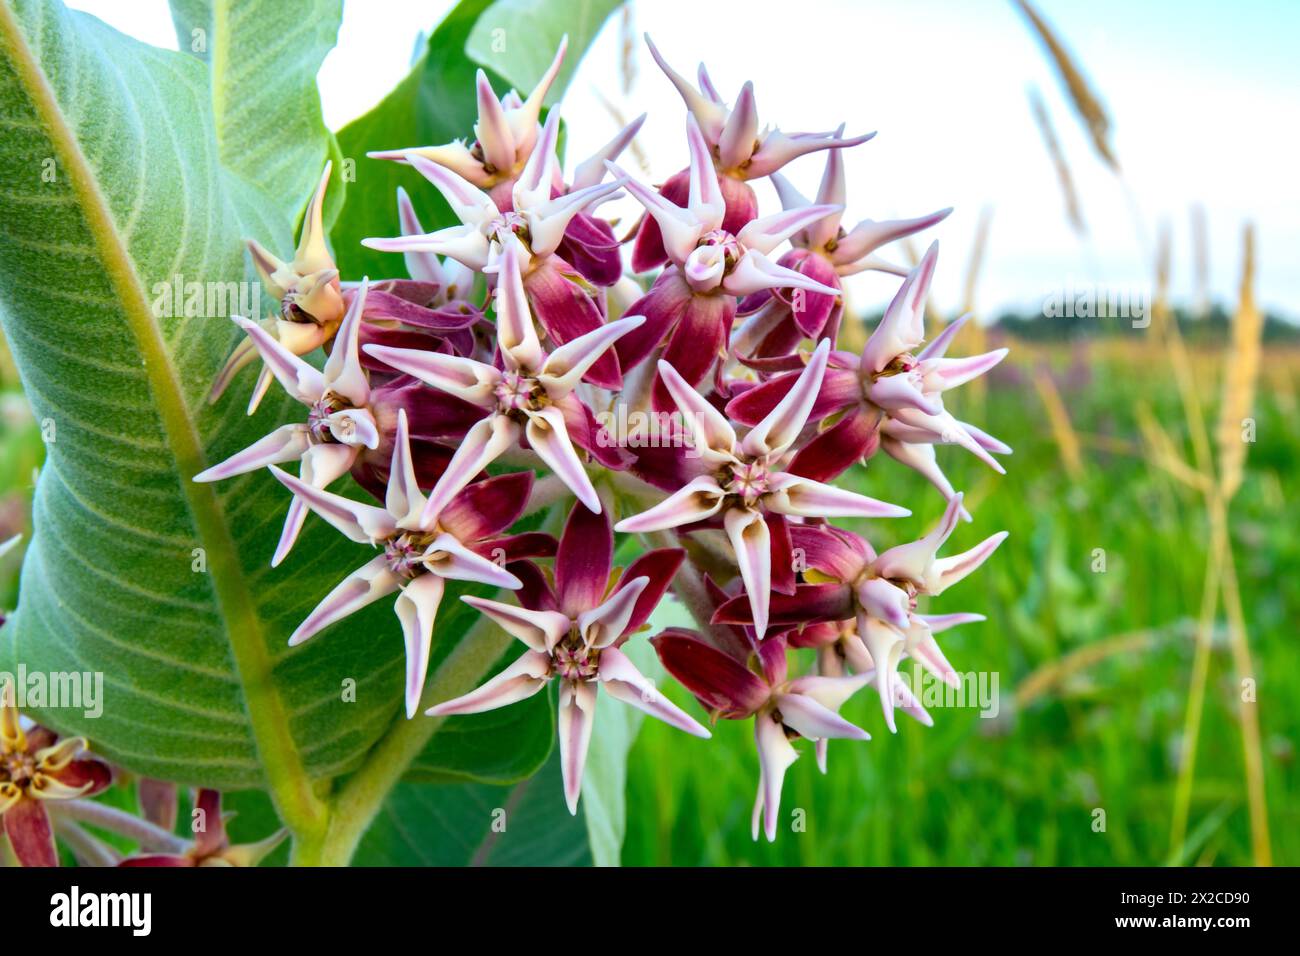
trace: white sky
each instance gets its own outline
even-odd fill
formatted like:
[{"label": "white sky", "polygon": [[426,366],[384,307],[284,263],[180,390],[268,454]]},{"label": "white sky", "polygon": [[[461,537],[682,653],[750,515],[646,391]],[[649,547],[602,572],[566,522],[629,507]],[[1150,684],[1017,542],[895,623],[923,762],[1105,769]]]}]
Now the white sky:
[{"label": "white sky", "polygon": [[[850,133],[878,129],[877,139],[848,152],[848,222],[918,214],[951,205],[957,211],[932,233],[943,242],[935,300],[942,310],[959,305],[971,242],[982,207],[992,210],[992,228],[979,290],[980,312],[990,317],[1009,307],[1033,309],[1052,291],[1090,284],[1137,289],[1149,280],[1132,213],[1119,182],[1095,157],[1035,39],[1007,0],[747,0],[744,4],[659,0],[634,5],[636,35],[648,30],[670,63],[689,77],[703,58],[723,95],[732,98],[746,79],[754,79],[761,120],[790,131],[830,129],[845,121]],[[1235,298],[1242,222],[1252,218],[1259,228],[1259,292],[1266,307],[1300,317],[1300,178],[1297,174],[1300,4],[1157,0],[1040,1],[1038,6],[1073,51],[1112,114],[1114,140],[1149,234],[1163,220],[1173,229],[1176,291],[1191,297],[1190,206],[1201,202],[1208,221],[1212,291],[1222,299]],[[571,167],[612,135],[616,127],[597,90],[630,116],[651,113],[640,139],[656,181],[685,166],[684,106],[640,45],[637,50],[638,79],[626,100],[620,85],[621,40],[617,14],[591,48],[564,101]],[[338,44],[318,76],[327,122],[336,129],[376,103],[405,75],[419,30],[429,30],[452,5],[448,0],[347,0]],[[1082,244],[1067,225],[1061,191],[1028,109],[1027,90],[1032,84],[1042,93],[1069,161],[1091,236]],[[166,0],[72,0],[68,5],[88,11],[141,40],[176,47]],[[898,280],[872,275],[855,280],[849,291],[867,302],[888,297]],[[795,162],[786,172],[807,194],[815,191],[823,160],[815,155]],[[757,185],[764,207],[777,208],[769,185]]]}]

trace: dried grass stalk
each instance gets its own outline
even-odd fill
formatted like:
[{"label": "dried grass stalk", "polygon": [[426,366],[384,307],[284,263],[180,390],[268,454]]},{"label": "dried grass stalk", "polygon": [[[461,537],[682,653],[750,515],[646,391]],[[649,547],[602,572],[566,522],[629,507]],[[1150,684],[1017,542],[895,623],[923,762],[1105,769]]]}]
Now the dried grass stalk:
[{"label": "dried grass stalk", "polygon": [[1041,136],[1054,167],[1065,200],[1067,217],[1074,231],[1081,236],[1086,236],[1087,228],[1082,216],[1077,194],[1069,167],[1057,138],[1045,105],[1037,90],[1031,88],[1029,92],[1031,108]]},{"label": "dried grass stalk", "polygon": [[1232,339],[1226,359],[1220,414],[1216,435],[1219,453],[1219,468],[1221,493],[1226,501],[1231,499],[1240,487],[1248,444],[1244,431],[1254,403],[1260,369],[1263,317],[1254,299],[1255,247],[1253,226],[1248,224],[1244,229],[1242,273],[1238,304],[1234,317]]}]

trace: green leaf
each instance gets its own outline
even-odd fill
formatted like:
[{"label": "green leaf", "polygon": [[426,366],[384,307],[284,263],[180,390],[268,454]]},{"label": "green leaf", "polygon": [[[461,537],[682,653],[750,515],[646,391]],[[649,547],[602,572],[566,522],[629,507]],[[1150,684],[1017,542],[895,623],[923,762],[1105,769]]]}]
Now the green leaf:
[{"label": "green leaf", "polygon": [[[300,420],[303,408],[284,395],[271,396],[252,420],[242,413],[252,372],[215,408],[204,401],[208,386],[239,334],[222,315],[156,310],[173,280],[257,283],[240,244],[246,236],[288,253],[300,195],[262,189],[221,164],[207,67],[192,56],[143,45],[50,0],[18,0],[0,7],[0,161],[8,173],[0,194],[0,316],[36,416],[55,430],[34,500],[34,535],[26,554],[17,613],[0,635],[0,663],[42,671],[99,671],[106,681],[103,717],[88,721],[79,709],[38,710],[32,715],[65,732],[83,734],[107,758],[146,775],[228,789],[269,786],[288,822],[313,823],[321,811],[310,780],[351,770],[388,727],[400,707],[403,647],[390,602],[381,602],[298,649],[287,648],[286,637],[330,588],[372,554],[312,517],[291,559],[274,571],[268,565],[288,498],[268,474],[249,475],[214,486],[194,484],[189,477],[287,421]],[[440,655],[463,633],[466,608],[450,597],[438,630]],[[344,702],[344,681],[356,681],[356,701]]]},{"label": "green leaf", "polygon": [[[555,719],[551,695],[541,693],[505,708],[480,714],[448,718],[409,768],[404,779],[415,782],[445,782],[461,780],[493,784],[509,784],[525,779],[539,770],[551,752],[555,737]],[[507,659],[511,662],[518,657],[518,649],[512,648]]]},{"label": "green leaf", "polygon": [[545,73],[563,36],[568,33],[570,51],[545,102],[548,106],[558,101],[575,72],[582,53],[593,41],[610,15],[622,5],[622,0],[498,0],[476,21],[464,47],[469,57],[499,75],[525,96]]},{"label": "green leaf", "polygon": [[[344,209],[330,234],[343,275],[390,275],[403,269],[400,257],[360,246],[363,238],[397,235],[396,188],[406,188],[426,230],[451,225],[457,222],[437,190],[409,166],[365,157],[367,151],[442,144],[472,137],[477,114],[473,92],[477,65],[466,55],[468,42],[482,16],[499,16],[500,0],[462,0],[433,31],[424,53],[407,77],[376,107],[338,132],[341,154],[356,161],[357,180],[350,185]],[[509,5],[535,25],[545,22],[535,35],[519,29],[511,34],[510,57],[516,61],[507,76],[529,75],[534,83],[550,62],[562,34],[571,35],[565,69],[552,88],[552,96],[558,96],[603,19],[618,4],[586,2],[577,4],[537,0],[525,0]],[[493,53],[484,65],[499,96],[512,85],[492,65],[506,66],[501,57]]]},{"label": "green leaf", "polygon": [[328,157],[336,160],[325,209],[327,228],[342,207],[346,182],[339,167],[340,152],[333,134],[326,128],[314,79],[326,55],[335,45],[342,17],[342,0],[171,0],[170,7],[180,49],[192,53],[209,67],[214,129],[222,165],[264,190],[298,200],[301,213]]},{"label": "green leaf", "polygon": [[584,865],[591,862],[582,818],[570,815],[563,799],[558,756],[554,756],[538,774],[510,788],[477,784],[443,785],[403,783],[395,788],[362,841],[352,863],[359,866],[497,866]]}]

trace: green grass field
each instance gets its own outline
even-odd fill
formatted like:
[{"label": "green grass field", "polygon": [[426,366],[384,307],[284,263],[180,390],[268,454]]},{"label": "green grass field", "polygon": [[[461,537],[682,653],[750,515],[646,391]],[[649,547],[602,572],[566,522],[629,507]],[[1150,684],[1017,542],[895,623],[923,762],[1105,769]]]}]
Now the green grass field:
[{"label": "green grass field", "polygon": [[[958,550],[1001,528],[1012,535],[986,567],[935,602],[934,611],[979,610],[989,619],[945,634],[944,649],[957,670],[997,673],[1001,714],[984,720],[975,708],[933,708],[936,726],[928,729],[900,715],[898,735],[887,733],[874,693],[862,693],[844,711],[874,735],[870,743],[831,742],[828,776],[819,774],[809,746],[787,777],[783,831],[774,845],[752,843],[748,825],[758,770],[748,723],[720,723],[713,742],[698,741],[647,720],[630,759],[626,864],[1139,865],[1169,861],[1171,813],[1206,558],[1207,520],[1199,497],[1148,462],[1136,422],[1143,402],[1177,439],[1184,416],[1161,352],[1064,347],[1032,357],[1021,347],[983,397],[964,388],[949,403],[959,417],[977,423],[1016,448],[1001,478],[958,449],[940,449],[940,460],[957,487],[966,489],[976,523],[960,527],[949,547]],[[1276,863],[1300,864],[1300,780],[1293,747],[1300,728],[1300,650],[1294,625],[1300,610],[1300,490],[1294,382],[1298,355],[1266,354],[1245,483],[1232,506],[1233,543],[1255,665],[1273,857]],[[1181,863],[1250,864],[1252,857],[1236,696],[1240,691],[1221,619],[1216,625],[1187,838],[1174,856]],[[0,404],[0,540],[26,526],[33,471],[41,459],[42,441],[11,376]],[[862,491],[913,507],[914,517],[860,528],[880,548],[912,537],[938,519],[943,501],[917,477],[881,455],[863,474]],[[1030,371],[1051,360],[1062,399],[1082,444],[1083,478],[1070,478]],[[1075,652],[1115,638],[1116,651],[1061,675],[1050,670]],[[0,606],[14,602],[17,560],[11,555],[0,567]],[[1204,395],[1217,397],[1217,364],[1207,356]],[[700,709],[675,685],[669,693],[698,715]],[[1094,570],[1102,548],[1106,571]]]}]

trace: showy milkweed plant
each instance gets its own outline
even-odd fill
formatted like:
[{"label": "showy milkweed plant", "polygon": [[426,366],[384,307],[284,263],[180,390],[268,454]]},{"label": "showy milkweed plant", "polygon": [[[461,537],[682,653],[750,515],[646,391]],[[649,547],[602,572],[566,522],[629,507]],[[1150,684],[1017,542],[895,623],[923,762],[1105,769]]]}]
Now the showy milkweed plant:
[{"label": "showy milkweed plant", "polygon": [[[242,540],[230,566],[255,564],[272,603],[276,580],[303,584],[271,612],[304,663],[402,650],[402,681],[374,679],[364,690],[403,715],[362,765],[330,742],[319,766],[294,730],[262,725],[305,718],[302,703],[271,712],[249,699],[262,770],[303,862],[313,841],[328,846],[349,801],[291,792],[277,754],[293,752],[318,776],[355,775],[337,791],[373,812],[360,782],[375,766],[391,785],[431,732],[402,729],[552,699],[564,802],[577,814],[591,740],[620,708],[632,708],[701,739],[719,719],[750,722],[759,760],[752,836],[775,840],[784,775],[805,748],[826,771],[827,740],[870,738],[838,711],[859,690],[876,694],[891,733],[897,709],[926,725],[933,721],[898,671],[907,658],[946,683],[959,681],[936,635],[982,617],[929,604],[990,557],[1004,533],[954,555],[943,546],[968,510],[938,464],[936,445],[958,445],[997,471],[1009,447],[947,411],[943,394],[990,369],[1006,350],[964,358],[948,355],[963,319],[926,338],[925,303],[939,257],[935,243],[907,270],[877,250],[941,222],[948,210],[899,221],[849,220],[844,155],[872,136],[785,131],[759,112],[752,83],[724,98],[702,64],[695,84],[678,73],[647,39],[650,54],[686,104],[678,139],[655,150],[680,157],[681,170],[656,186],[619,164],[645,118],[633,121],[596,154],[571,165],[561,161],[562,105],[552,102],[567,43],[528,95],[499,91],[480,68],[470,88],[476,119],[448,143],[369,139],[363,163],[403,182],[367,220],[390,223],[346,250],[327,226],[341,180],[338,158],[285,177],[287,187],[312,182],[295,250],[248,239],[247,255],[273,308],[231,318],[239,336],[217,373],[195,383],[214,408],[256,412],[256,431],[233,447],[226,424],[201,437],[226,452],[185,477],[196,509],[229,486],[274,502],[255,519],[279,530],[256,547]],[[43,766],[66,766],[85,741],[29,754],[51,731],[23,734],[8,717],[0,797],[15,848],[49,862],[48,826],[34,782]],[[923,475],[947,501],[941,523],[912,542],[877,551],[869,530],[910,510],[854,491],[867,461],[888,475],[886,457]],[[867,269],[899,276],[898,288],[861,348],[851,346],[842,279]],[[264,853],[231,852],[225,831],[177,846],[150,829],[134,864],[256,861]],[[815,199],[804,198],[783,175],[791,161],[816,152],[826,165]],[[642,662],[655,659],[695,700],[686,710],[671,701]],[[462,654],[481,663],[469,678],[431,679],[431,670]],[[636,222],[610,220],[606,203],[629,196],[641,207]],[[107,782],[102,772],[78,794],[74,778],[54,795],[77,802]],[[667,601],[690,613],[691,627],[657,625]],[[783,209],[761,214],[755,185],[773,185]],[[258,666],[256,650],[232,641],[240,668]],[[129,766],[131,748],[115,743],[108,756]],[[502,631],[517,643],[498,670]],[[197,798],[221,818],[215,788]],[[236,599],[224,564],[221,602]],[[548,709],[520,711],[545,722]]]}]

